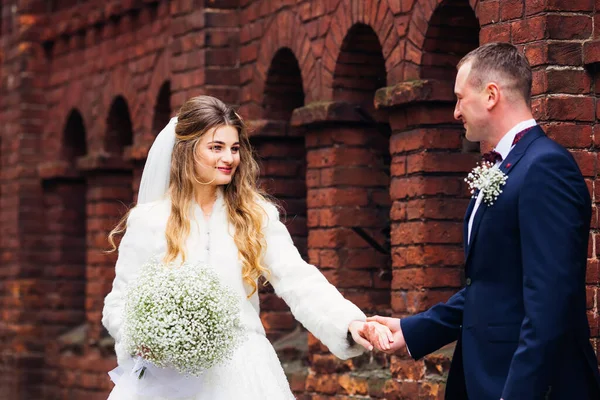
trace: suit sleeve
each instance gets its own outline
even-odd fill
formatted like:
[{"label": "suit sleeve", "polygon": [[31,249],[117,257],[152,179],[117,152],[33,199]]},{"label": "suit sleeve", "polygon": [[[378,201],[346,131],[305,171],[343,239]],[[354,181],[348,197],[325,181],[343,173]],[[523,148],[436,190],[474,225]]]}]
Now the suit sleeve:
[{"label": "suit sleeve", "polygon": [[535,161],[527,173],[519,198],[519,223],[523,272],[523,296],[525,316],[522,322],[518,348],[514,353],[503,392],[503,400],[542,398],[551,384],[553,369],[560,361],[557,351],[561,339],[572,325],[570,321],[574,309],[579,308],[584,291],[586,260],[591,209],[588,189],[574,160],[565,154],[548,154]]},{"label": "suit sleeve", "polygon": [[290,308],[294,316],[338,358],[345,359],[362,354],[364,350],[359,344],[350,345],[348,341],[348,329],[350,322],[355,320],[366,321],[366,316],[359,308],[342,296],[335,286],[331,285],[323,275],[316,267],[305,262],[294,245],[286,227],[279,219],[278,211],[271,203],[264,206],[268,215],[265,231],[265,236],[267,248],[264,258],[265,267],[270,271],[271,275],[267,276],[274,288],[277,295],[283,298]]},{"label": "suit sleeve", "polygon": [[415,360],[419,359],[458,339],[460,332],[463,317],[464,301],[464,295],[465,289],[463,289],[450,298],[446,303],[441,303],[434,306],[425,312],[409,317],[401,319],[400,323],[409,353]]}]

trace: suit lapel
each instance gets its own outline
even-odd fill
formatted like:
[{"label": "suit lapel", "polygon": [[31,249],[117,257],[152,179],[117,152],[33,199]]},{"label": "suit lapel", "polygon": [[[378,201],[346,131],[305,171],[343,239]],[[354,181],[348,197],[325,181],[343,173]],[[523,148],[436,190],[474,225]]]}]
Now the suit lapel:
[{"label": "suit lapel", "polygon": [[[509,153],[506,159],[501,164],[499,168],[503,172],[508,176],[523,156],[531,143],[540,137],[546,136],[540,126],[535,126],[531,131],[526,134],[522,138]],[[471,232],[469,243],[466,248],[466,258],[465,262],[467,262],[476,239],[476,236],[483,216],[488,207],[483,200],[479,206],[475,215]],[[468,219],[466,220],[467,228],[467,235],[468,235]],[[501,193],[498,199],[503,195]],[[468,241],[468,236],[466,236]]]}]

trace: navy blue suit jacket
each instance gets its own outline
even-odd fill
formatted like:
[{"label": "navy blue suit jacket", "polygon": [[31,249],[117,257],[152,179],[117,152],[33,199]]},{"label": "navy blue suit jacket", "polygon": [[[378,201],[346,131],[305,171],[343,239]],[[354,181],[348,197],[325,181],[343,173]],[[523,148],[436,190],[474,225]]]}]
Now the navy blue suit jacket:
[{"label": "navy blue suit jacket", "polygon": [[401,325],[411,356],[418,359],[458,339],[446,387],[446,399],[496,400],[535,399],[600,399],[600,379],[597,360],[589,340],[590,331],[586,313],[585,279],[591,208],[589,192],[578,166],[569,152],[546,136],[540,127],[536,126],[517,143],[500,167],[508,176],[503,192],[492,206],[481,203],[474,218],[470,244],[466,245],[467,225],[475,200],[471,201],[464,220],[466,286],[444,304],[439,304],[424,313],[402,319]]}]

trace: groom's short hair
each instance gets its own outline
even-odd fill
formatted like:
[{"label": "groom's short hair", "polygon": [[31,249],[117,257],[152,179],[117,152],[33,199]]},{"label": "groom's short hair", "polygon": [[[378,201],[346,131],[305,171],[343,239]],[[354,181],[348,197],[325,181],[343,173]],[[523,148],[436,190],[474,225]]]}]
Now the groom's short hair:
[{"label": "groom's short hair", "polygon": [[527,105],[531,105],[532,70],[529,63],[525,56],[519,52],[515,46],[509,43],[497,42],[493,42],[481,46],[470,52],[461,59],[457,66],[457,70],[465,63],[471,62],[471,70],[469,76],[469,83],[476,87],[481,88],[490,81],[496,81],[502,86],[509,91],[518,93],[523,98]]}]

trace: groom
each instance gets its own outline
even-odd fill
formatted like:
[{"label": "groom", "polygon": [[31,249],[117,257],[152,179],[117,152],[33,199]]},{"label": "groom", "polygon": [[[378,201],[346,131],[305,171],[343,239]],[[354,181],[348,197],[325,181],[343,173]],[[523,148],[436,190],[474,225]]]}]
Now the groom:
[{"label": "groom", "polygon": [[590,196],[578,166],[568,151],[547,137],[533,119],[530,104],[532,73],[528,62],[512,44],[491,42],[467,54],[459,63],[455,86],[457,101],[454,116],[464,124],[469,141],[485,141],[495,145],[494,151],[483,156],[507,177],[505,184],[495,183],[502,191],[493,205],[484,195],[491,187],[481,186],[476,198],[471,200],[464,219],[464,238],[466,286],[444,304],[438,304],[427,311],[401,320],[382,317],[371,317],[393,330],[395,340],[389,353],[407,348],[412,358],[419,359],[447,344],[457,340],[446,389],[446,399],[497,400],[572,399],[585,400],[600,399],[600,376],[595,355],[589,341],[590,332],[586,312],[585,278],[591,211]]}]

